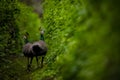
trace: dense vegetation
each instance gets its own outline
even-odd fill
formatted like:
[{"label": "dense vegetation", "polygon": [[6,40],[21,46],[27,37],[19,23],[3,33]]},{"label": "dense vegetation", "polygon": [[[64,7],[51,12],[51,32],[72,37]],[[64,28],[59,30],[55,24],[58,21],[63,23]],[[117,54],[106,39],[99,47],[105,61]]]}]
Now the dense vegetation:
[{"label": "dense vegetation", "polygon": [[[16,79],[16,78],[20,79],[31,80],[120,80],[120,68],[119,70],[120,62],[120,51],[119,47],[120,43],[120,39],[119,35],[120,33],[119,22],[120,20],[119,13],[120,15],[119,4],[120,1],[116,0],[79,0],[47,0],[43,1],[42,5],[44,10],[43,17],[39,21],[38,15],[34,13],[32,8],[27,6],[26,5],[15,0],[11,1],[4,0],[0,2],[0,8],[1,6],[0,12],[1,16],[0,21],[0,36],[0,48],[1,46],[0,53],[0,79],[6,80],[10,78]],[[21,55],[21,51],[23,43],[23,38],[22,40],[23,34],[27,31],[30,35],[30,42],[35,42],[33,41],[39,40],[39,30],[38,30],[40,26],[45,29],[45,41],[47,44],[49,50],[45,58],[44,66],[42,69],[38,69],[34,70],[35,64],[33,64],[33,70],[29,74],[24,71],[26,65],[23,57],[15,57],[15,60],[12,61],[11,58],[9,59],[10,54],[15,55]],[[15,34],[10,34],[12,30]]]},{"label": "dense vegetation", "polygon": [[[3,80],[7,80],[13,78],[20,76],[21,72],[20,74],[19,70],[24,71],[21,69],[25,69],[21,65],[24,61],[24,60],[20,62],[20,59],[15,56],[22,55],[22,47],[24,43],[23,40],[23,36],[25,32],[29,32],[30,36],[30,37],[29,41],[31,42],[35,41],[39,39],[39,30],[38,30],[40,25],[40,21],[37,14],[33,13],[33,9],[29,7],[28,7],[24,4],[21,3],[16,0],[0,0],[0,32],[0,79]],[[25,63],[22,65],[26,66]]]}]

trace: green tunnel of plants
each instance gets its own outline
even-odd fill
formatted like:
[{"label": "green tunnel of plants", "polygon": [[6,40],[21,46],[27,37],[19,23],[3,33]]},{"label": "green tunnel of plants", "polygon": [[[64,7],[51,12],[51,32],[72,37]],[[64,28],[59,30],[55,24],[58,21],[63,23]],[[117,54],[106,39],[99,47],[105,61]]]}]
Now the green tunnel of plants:
[{"label": "green tunnel of plants", "polygon": [[[43,17],[39,19],[37,14],[33,12],[33,9],[15,0],[12,0],[15,2],[11,2],[9,3],[4,0],[0,2],[0,8],[1,6],[0,12],[1,16],[0,21],[0,36],[0,48],[1,46],[0,52],[0,56],[4,56],[14,52],[20,54],[21,48],[23,44],[23,42],[22,37],[25,32],[29,32],[30,36],[30,42],[33,42],[39,40],[39,28],[41,25],[43,29],[44,27],[45,33],[45,42],[47,43],[48,47],[48,52],[45,58],[45,61],[46,67],[41,70],[38,70],[30,74],[31,75],[33,80],[47,80],[44,78],[48,77],[52,77],[51,78],[50,80],[120,80],[120,70],[119,68],[120,64],[120,60],[119,55],[120,57],[120,51],[119,47],[120,43],[120,36],[119,38],[120,30],[120,17],[119,0],[47,0],[43,1],[42,5],[43,9]],[[9,33],[12,28],[15,29],[15,34],[14,38],[11,39],[11,44],[8,44],[10,35]],[[9,46],[13,46],[10,49]],[[15,47],[17,47],[17,51],[16,49]]]}]

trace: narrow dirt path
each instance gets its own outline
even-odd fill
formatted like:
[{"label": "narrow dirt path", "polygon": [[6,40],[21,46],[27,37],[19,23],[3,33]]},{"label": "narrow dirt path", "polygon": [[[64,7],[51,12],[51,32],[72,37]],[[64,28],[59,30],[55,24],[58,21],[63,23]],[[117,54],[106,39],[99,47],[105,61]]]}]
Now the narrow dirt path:
[{"label": "narrow dirt path", "polygon": [[23,56],[15,56],[11,55],[13,56],[5,57],[3,58],[1,64],[0,62],[1,67],[0,65],[1,68],[0,73],[0,77],[1,75],[0,79],[5,80],[32,80],[27,78],[31,78],[28,76],[31,74],[26,71],[26,58]]}]

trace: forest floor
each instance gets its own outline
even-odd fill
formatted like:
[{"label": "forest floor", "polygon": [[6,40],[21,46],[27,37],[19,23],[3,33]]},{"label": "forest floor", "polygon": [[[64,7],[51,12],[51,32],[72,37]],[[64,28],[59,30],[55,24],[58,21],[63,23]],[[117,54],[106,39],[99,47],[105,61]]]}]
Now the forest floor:
[{"label": "forest floor", "polygon": [[[27,59],[23,56],[19,56],[11,55],[9,57],[5,57],[1,59],[0,66],[1,70],[0,71],[0,80],[37,80],[37,79],[33,79],[34,74],[36,77],[34,78],[38,78],[40,80],[41,80],[40,77],[40,76],[42,72],[42,70],[43,72],[46,66],[44,64],[44,67],[42,68],[39,67],[38,69],[37,66],[35,58],[33,59],[32,68],[31,66],[31,70],[29,73],[26,68],[27,63]],[[45,77],[47,78],[41,79],[44,80],[54,80],[50,77]],[[40,63],[40,60],[39,61]]]},{"label": "forest floor", "polygon": [[[25,57],[21,56],[11,55],[8,57],[9,56],[3,57],[2,62],[0,62],[1,65],[0,68],[1,66],[0,75],[1,76],[0,79],[5,80],[22,80],[20,79],[24,76],[27,76],[28,74],[25,69],[26,69],[26,61]],[[25,80],[24,78],[23,80]]]}]

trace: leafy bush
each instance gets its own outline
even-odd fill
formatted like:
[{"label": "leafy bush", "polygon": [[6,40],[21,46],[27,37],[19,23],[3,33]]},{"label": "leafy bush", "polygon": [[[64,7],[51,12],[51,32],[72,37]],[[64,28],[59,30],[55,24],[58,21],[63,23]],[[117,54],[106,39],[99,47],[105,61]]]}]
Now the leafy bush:
[{"label": "leafy bush", "polygon": [[25,4],[18,2],[20,1],[14,0],[0,0],[0,49],[0,79],[2,80],[6,80],[10,79],[11,80],[16,79],[20,79],[23,75],[24,71],[23,71],[25,67],[24,68],[25,63],[24,62],[24,57],[22,61],[22,58],[18,59],[22,53],[22,46],[24,45],[23,40],[23,35],[25,32],[29,32],[30,36],[30,42],[34,41],[39,40],[39,30],[38,30],[40,26],[40,21],[38,15],[34,13],[32,8],[25,5]]},{"label": "leafy bush", "polygon": [[49,64],[50,62],[49,66],[53,67],[52,70],[56,73],[57,79],[70,80],[111,80],[116,79],[114,80],[119,80],[120,78],[118,75],[119,73],[120,75],[120,71],[118,67],[120,63],[119,62],[120,60],[118,56],[119,56],[119,45],[120,41],[119,34],[119,23],[120,17],[118,16],[120,12],[119,11],[119,1],[117,0],[113,1],[103,0],[105,1],[91,0],[84,0],[86,1],[80,0],[46,0],[43,4],[44,11],[43,24],[45,26],[46,30],[46,42],[48,43],[49,47],[49,51],[46,60]]}]

